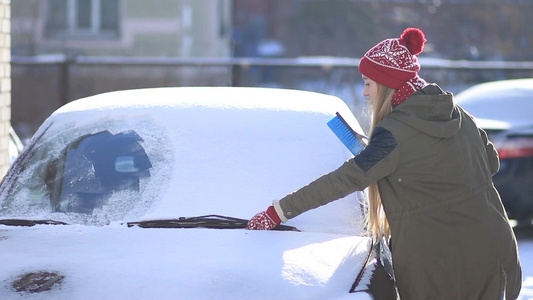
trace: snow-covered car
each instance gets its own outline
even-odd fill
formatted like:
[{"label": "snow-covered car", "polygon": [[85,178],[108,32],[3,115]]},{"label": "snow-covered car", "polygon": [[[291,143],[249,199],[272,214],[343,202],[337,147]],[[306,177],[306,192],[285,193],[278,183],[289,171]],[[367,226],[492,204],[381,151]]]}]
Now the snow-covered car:
[{"label": "snow-covered car", "polygon": [[489,82],[476,85],[456,95],[456,101],[476,118],[479,126],[486,130],[499,153],[501,165],[499,171],[493,178],[494,183],[500,194],[505,207],[515,226],[531,226],[533,218],[533,166],[533,79],[517,79]]},{"label": "snow-covered car", "polygon": [[339,112],[355,131],[363,131],[343,100],[332,96],[302,91],[260,88],[206,87],[182,87],[131,90],[111,92],[74,101],[58,109],[40,127],[6,176],[0,187],[0,299],[355,299],[390,299],[396,294],[387,250],[363,235],[363,194],[358,192],[293,219],[273,231],[253,231],[244,229],[248,219],[281,197],[342,164],[351,154],[325,124]]}]

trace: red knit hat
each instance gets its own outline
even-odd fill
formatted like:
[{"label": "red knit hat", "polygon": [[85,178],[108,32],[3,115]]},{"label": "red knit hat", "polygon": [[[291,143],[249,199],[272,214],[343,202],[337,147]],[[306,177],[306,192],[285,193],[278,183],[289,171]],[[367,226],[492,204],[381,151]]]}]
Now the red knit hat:
[{"label": "red knit hat", "polygon": [[424,33],[419,28],[407,28],[399,38],[389,39],[382,41],[365,53],[359,64],[359,69],[360,73],[381,84],[394,89],[399,89],[409,80],[417,75],[420,68],[416,55],[422,52],[426,41]]}]

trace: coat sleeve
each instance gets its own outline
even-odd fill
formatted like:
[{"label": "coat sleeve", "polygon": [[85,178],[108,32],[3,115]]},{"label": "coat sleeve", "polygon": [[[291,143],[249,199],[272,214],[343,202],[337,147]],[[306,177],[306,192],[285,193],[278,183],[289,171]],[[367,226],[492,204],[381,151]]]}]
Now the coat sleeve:
[{"label": "coat sleeve", "polygon": [[485,146],[490,168],[493,175],[497,173],[500,167],[499,155],[493,144],[488,138],[487,134],[483,129],[479,129],[482,140]]},{"label": "coat sleeve", "polygon": [[390,131],[377,127],[374,132],[369,143],[366,148],[353,158],[348,160],[336,170],[320,177],[307,185],[277,201],[274,201],[273,205],[283,221],[286,221],[306,211],[326,204],[330,202],[344,197],[356,191],[362,191],[371,184],[386,176],[390,175],[395,169],[398,163],[399,156],[397,148],[398,144]]}]

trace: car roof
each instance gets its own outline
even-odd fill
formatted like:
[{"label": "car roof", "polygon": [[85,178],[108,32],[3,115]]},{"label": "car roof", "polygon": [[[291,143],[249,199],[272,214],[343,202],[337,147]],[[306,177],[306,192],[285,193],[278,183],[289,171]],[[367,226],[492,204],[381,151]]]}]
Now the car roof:
[{"label": "car roof", "polygon": [[333,96],[320,93],[298,90],[270,88],[240,87],[164,87],[162,88],[150,88],[115,91],[87,97],[73,101],[56,110],[53,115],[69,112],[80,111],[98,111],[125,108],[154,108],[161,107],[165,108],[172,107],[182,108],[193,107],[208,107],[226,109],[236,108],[241,109],[265,109],[281,111],[285,110],[305,112],[321,112],[335,110],[339,98]]},{"label": "car roof", "polygon": [[533,112],[533,79],[518,79],[506,80],[482,83],[471,87],[459,93],[455,97],[455,101],[475,117],[481,119],[497,121],[506,123],[508,127],[513,127],[528,126],[533,124],[533,120],[531,116]]}]

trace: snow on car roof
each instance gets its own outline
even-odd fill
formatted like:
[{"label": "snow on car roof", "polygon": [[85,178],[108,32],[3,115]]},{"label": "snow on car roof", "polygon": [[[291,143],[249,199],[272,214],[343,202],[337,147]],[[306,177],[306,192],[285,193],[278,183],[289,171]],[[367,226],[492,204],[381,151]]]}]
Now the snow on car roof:
[{"label": "snow on car roof", "polygon": [[[175,88],[169,87],[167,88],[151,88],[110,92],[88,97],[71,102],[57,110],[55,114],[74,111],[101,110],[135,107],[157,107],[161,106],[198,107],[206,107],[232,109],[257,109],[288,110],[306,112],[331,112],[340,107],[335,103],[339,101],[337,97],[318,93],[298,90],[263,88],[235,87],[183,87]],[[330,103],[324,99],[331,101]]]},{"label": "snow on car roof", "polygon": [[[455,98],[456,102],[477,118],[481,119],[485,119],[485,124],[489,120],[502,122],[507,124],[512,127],[532,125],[531,113],[533,112],[533,79],[515,79],[513,80],[504,80],[484,83],[476,85],[458,94]],[[495,127],[495,122],[488,126]],[[498,126],[504,129],[505,126]]]}]

